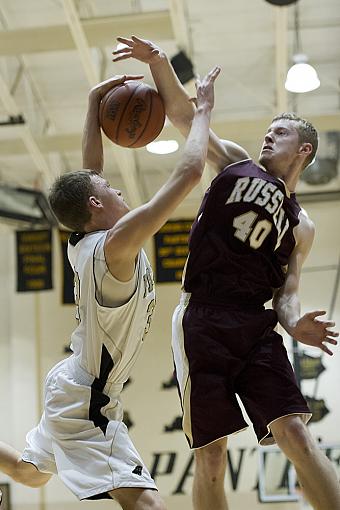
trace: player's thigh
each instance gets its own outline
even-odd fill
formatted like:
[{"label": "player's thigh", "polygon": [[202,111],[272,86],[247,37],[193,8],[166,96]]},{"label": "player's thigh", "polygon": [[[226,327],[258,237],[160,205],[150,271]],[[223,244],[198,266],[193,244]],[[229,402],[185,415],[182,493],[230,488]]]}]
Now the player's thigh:
[{"label": "player's thigh", "polygon": [[109,492],[110,496],[114,499],[121,505],[124,510],[166,510],[165,504],[159,494],[156,490],[149,489],[135,488],[120,488]]},{"label": "player's thigh", "polygon": [[40,487],[44,485],[49,481],[52,476],[52,474],[40,472],[34,465],[26,461],[20,460],[17,465],[15,473],[15,478],[18,482],[31,487],[36,488]]}]

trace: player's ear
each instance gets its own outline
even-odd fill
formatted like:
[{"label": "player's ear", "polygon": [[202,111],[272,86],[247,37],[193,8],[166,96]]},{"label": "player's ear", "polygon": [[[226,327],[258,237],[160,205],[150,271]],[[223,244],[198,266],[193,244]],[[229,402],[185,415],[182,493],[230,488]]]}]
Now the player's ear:
[{"label": "player's ear", "polygon": [[89,202],[90,207],[98,208],[102,208],[103,206],[101,202],[98,198],[94,196],[90,196],[88,200]]},{"label": "player's ear", "polygon": [[299,149],[299,153],[300,153],[303,155],[309,156],[312,152],[313,151],[313,147],[311,143],[306,142],[301,145]]}]

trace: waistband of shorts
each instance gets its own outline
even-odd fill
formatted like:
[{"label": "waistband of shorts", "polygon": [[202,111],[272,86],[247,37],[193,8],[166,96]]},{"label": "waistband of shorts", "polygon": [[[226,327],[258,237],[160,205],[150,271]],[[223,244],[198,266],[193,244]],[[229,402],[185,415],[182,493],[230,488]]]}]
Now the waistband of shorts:
[{"label": "waistband of shorts", "polygon": [[95,377],[86,371],[80,364],[79,360],[76,356],[72,355],[66,359],[63,368],[72,378],[77,383],[82,385],[91,386],[95,378]]}]

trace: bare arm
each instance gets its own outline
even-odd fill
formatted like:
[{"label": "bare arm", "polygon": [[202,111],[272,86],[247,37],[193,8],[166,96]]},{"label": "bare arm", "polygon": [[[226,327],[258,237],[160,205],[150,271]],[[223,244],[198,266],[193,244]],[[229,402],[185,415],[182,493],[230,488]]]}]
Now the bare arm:
[{"label": "bare arm", "polygon": [[110,270],[115,277],[122,280],[129,278],[133,273],[135,257],[147,239],[156,233],[167,220],[176,207],[180,204],[187,195],[199,181],[202,175],[207,154],[210,117],[214,101],[214,92],[213,88],[214,82],[220,71],[216,66],[202,81],[197,83],[197,106],[189,135],[186,141],[184,151],[180,160],[170,177],[149,202],[128,213],[119,220],[109,232],[105,246],[105,255]]},{"label": "bare arm", "polygon": [[124,75],[122,76],[115,76],[104,81],[96,85],[90,90],[88,100],[88,108],[85,120],[83,132],[82,145],[83,168],[91,170],[101,174],[103,171],[103,165],[104,161],[103,154],[102,135],[99,120],[99,107],[102,97],[111,89],[123,83],[127,80],[138,79],[144,78],[142,75]]},{"label": "bare arm", "polygon": [[339,334],[329,329],[336,323],[318,318],[318,317],[327,313],[322,310],[318,310],[307,313],[301,317],[300,314],[300,302],[298,294],[300,277],[302,266],[311,248],[314,236],[314,226],[307,216],[303,214],[301,223],[298,234],[297,245],[292,254],[289,261],[285,284],[275,293],[273,301],[273,306],[278,315],[279,322],[288,333],[295,339],[301,343],[319,348],[328,354],[333,354],[323,342],[327,342],[335,345],[338,343],[333,339]]},{"label": "bare arm", "polygon": [[83,131],[82,146],[83,168],[95,171],[99,174],[101,174],[103,170],[103,162],[104,164],[103,152],[102,137],[98,114],[101,97],[99,95],[95,95],[90,92],[88,100],[88,108]]},{"label": "bare arm", "polygon": [[[128,47],[112,52],[115,56],[113,60],[116,61],[132,57],[149,64],[152,75],[158,90],[164,102],[166,113],[170,120],[179,131],[186,137],[188,136],[195,109],[185,89],[178,79],[165,53],[151,41],[145,40],[132,36],[131,39],[119,37],[118,41],[126,45]],[[235,143],[225,140],[220,140],[216,134],[210,128],[209,137],[208,159],[210,163],[218,172],[231,163],[249,158],[248,153],[241,147]]]}]

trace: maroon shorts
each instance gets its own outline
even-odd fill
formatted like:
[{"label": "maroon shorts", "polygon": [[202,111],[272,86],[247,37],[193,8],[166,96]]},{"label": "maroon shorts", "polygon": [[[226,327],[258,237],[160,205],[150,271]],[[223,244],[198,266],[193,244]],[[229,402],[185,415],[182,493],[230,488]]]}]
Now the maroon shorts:
[{"label": "maroon shorts", "polygon": [[262,309],[245,311],[233,310],[190,302],[184,295],[179,306],[175,310],[173,320],[173,352],[183,412],[183,428],[192,449],[202,447],[220,438],[244,429],[247,425],[236,397],[239,396],[252,423],[259,442],[263,444],[275,443],[269,427],[271,422],[283,416],[291,414],[300,414],[306,423],[312,415],[299,389],[281,337],[274,329],[277,323],[277,315],[275,311]]}]

